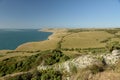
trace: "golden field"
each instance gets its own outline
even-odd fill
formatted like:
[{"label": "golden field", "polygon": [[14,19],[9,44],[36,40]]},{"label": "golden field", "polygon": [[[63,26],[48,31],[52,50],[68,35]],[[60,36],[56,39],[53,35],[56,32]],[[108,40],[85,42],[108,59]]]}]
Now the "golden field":
[{"label": "golden field", "polygon": [[62,44],[62,48],[95,48],[104,47],[105,45],[105,43],[102,43],[100,42],[108,38],[113,37],[113,35],[108,33],[104,31],[88,31],[86,32],[82,32],[74,33],[65,37],[63,40]]}]

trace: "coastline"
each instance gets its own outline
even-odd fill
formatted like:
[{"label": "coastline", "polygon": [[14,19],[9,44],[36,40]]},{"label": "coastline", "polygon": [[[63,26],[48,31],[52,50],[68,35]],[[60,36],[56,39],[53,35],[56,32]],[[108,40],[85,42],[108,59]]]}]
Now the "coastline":
[{"label": "coastline", "polygon": [[[45,29],[41,29],[37,31],[46,32],[51,32],[52,34],[48,36],[47,40],[51,40],[53,36],[54,34],[55,36],[55,31],[53,30]],[[44,39],[43,41],[45,41]]]},{"label": "coastline", "polygon": [[[1,48],[0,53],[5,53],[9,51],[16,51],[17,48],[22,45],[27,43],[31,43],[32,42],[27,42],[19,45],[14,49],[2,49]],[[49,31],[45,30],[41,29],[43,30],[39,30],[37,31],[45,32],[49,32],[53,33],[47,37],[47,39],[41,41],[51,40],[50,39],[50,38],[54,33],[54,31],[51,31],[47,30]],[[36,42],[42,42],[40,41],[33,41]]]},{"label": "coastline", "polygon": [[[46,40],[40,41],[29,42],[19,45],[16,49],[12,50],[7,50],[9,49],[4,50],[0,50],[0,61],[11,57],[20,56],[27,56],[34,55],[37,53],[29,53],[29,51],[33,51],[32,52],[36,51],[40,51],[49,50],[56,49],[58,45],[58,42],[62,39],[60,38],[64,35],[64,31],[65,33],[66,34],[65,30],[66,31],[67,30],[57,29],[53,29],[51,30],[47,29],[43,29],[38,31],[48,32],[52,32],[52,34],[48,36],[48,38]],[[18,53],[19,51],[19,55]]]},{"label": "coastline", "polygon": [[[23,44],[30,42],[35,42],[47,40],[49,39],[49,35],[50,36],[54,33],[50,32],[51,33],[47,36],[46,37],[46,38],[42,40],[32,41],[32,40],[27,42],[27,41],[18,45],[16,45],[18,46],[13,49],[8,49],[10,48],[6,49],[0,49],[0,53],[2,51],[3,52],[16,50],[17,47]],[[35,31],[40,32],[40,29],[39,31],[38,29]],[[47,32],[45,31],[41,31],[42,32]],[[18,30],[19,32],[19,29]],[[41,37],[41,39],[42,39],[42,38]]]},{"label": "coastline", "polygon": [[48,39],[42,41],[30,42],[25,43],[18,46],[15,50],[18,51],[34,51],[39,50],[43,51],[44,50],[55,49],[56,48],[59,41],[60,41],[62,35],[63,36],[65,31],[65,34],[67,29],[62,29],[54,28],[50,29],[52,28],[44,28],[46,29],[41,29],[37,31],[49,32],[53,32],[52,33],[49,37],[48,35]]},{"label": "coastline", "polygon": [[56,35],[60,36],[59,35],[59,34],[63,35],[61,34],[65,32],[66,33],[68,29],[66,28],[44,28],[46,29],[42,29],[38,31],[48,32],[52,32],[53,33],[49,36],[48,37],[49,40],[53,39],[57,37]]},{"label": "coastline", "polygon": [[39,41],[27,42],[17,46],[16,49],[12,50],[8,49],[4,50],[0,50],[0,53],[5,53],[9,51],[31,51],[42,50],[55,49],[57,45],[57,44],[61,38],[62,34],[63,36],[65,31],[65,34],[67,29],[65,29],[61,28],[63,29],[59,28],[61,29],[55,28],[43,28],[45,29],[41,29],[37,31],[47,32],[51,32],[52,34],[48,36],[49,37],[45,40]]}]

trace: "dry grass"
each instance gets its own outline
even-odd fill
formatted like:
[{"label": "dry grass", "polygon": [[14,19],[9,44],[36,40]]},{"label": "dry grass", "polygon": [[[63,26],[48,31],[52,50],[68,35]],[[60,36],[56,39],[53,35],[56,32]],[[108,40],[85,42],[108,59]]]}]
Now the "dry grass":
[{"label": "dry grass", "polygon": [[120,42],[120,38],[112,38],[111,41],[112,42],[116,41]]},{"label": "dry grass", "polygon": [[[10,51],[0,51],[0,55],[2,56],[0,57],[0,61],[4,60],[4,59],[11,58],[11,57],[16,57],[19,56],[19,57],[22,57],[22,56],[31,56],[31,55],[39,54],[34,52],[33,53],[30,53],[30,52],[14,52],[14,51],[12,52],[11,50]],[[11,52],[10,51],[11,51]],[[10,53],[9,52],[10,52]]]},{"label": "dry grass", "polygon": [[58,29],[53,30],[55,29],[52,29],[48,30],[44,30],[48,32],[53,32],[53,33],[50,37],[49,35],[49,39],[44,41],[36,42],[34,42],[26,43],[17,47],[16,50],[28,51],[31,50],[29,51],[33,50],[31,51],[38,50],[46,50],[53,49],[57,48],[58,43],[61,39],[61,37],[67,34],[66,30],[62,29],[58,30],[60,29],[56,30]]},{"label": "dry grass", "polygon": [[99,73],[91,77],[93,78],[89,79],[87,80],[120,80],[120,73],[118,73],[110,71],[108,72],[109,71],[104,71],[106,72]]},{"label": "dry grass", "polygon": [[74,33],[64,38],[62,45],[62,48],[95,48],[104,47],[105,45],[105,43],[100,43],[100,41],[101,41],[113,36],[113,35],[103,31],[87,31],[89,32],[84,32]]},{"label": "dry grass", "polygon": [[57,39],[55,40],[49,40],[38,42],[34,42],[26,43],[22,45],[19,46],[19,48],[18,46],[16,50],[28,51],[31,50],[29,51],[33,50],[32,51],[38,50],[42,50],[55,49],[59,40]]},{"label": "dry grass", "polygon": [[76,51],[62,51],[64,54],[72,58],[78,57],[79,56],[84,54],[82,53],[80,53]]},{"label": "dry grass", "polygon": [[92,75],[90,71],[88,70],[77,70],[79,71],[75,74],[72,74],[71,79],[69,80],[89,80],[89,77],[93,76]]},{"label": "dry grass", "polygon": [[[42,51],[46,50],[53,49],[57,48],[58,44],[58,43],[61,39],[61,37],[67,34],[66,30],[65,29],[61,29],[60,30],[58,29],[57,29],[53,30],[55,29],[52,29],[48,30],[45,31],[49,32],[53,32],[53,33],[50,37],[49,35],[49,39],[47,40],[36,42],[31,42],[23,44],[19,46],[14,50],[0,50],[0,60],[1,60],[12,57],[21,56],[30,56],[36,54],[38,53],[32,52],[34,53],[25,52],[28,51],[40,51],[38,50]],[[12,53],[7,53],[10,52]]]},{"label": "dry grass", "polygon": [[116,34],[116,35],[120,35],[120,31],[119,30]]}]

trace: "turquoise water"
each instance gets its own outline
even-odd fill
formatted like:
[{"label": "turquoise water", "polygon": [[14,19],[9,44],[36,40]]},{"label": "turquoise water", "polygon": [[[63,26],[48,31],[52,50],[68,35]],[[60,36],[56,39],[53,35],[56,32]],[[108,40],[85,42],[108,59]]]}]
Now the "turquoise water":
[{"label": "turquoise water", "polygon": [[14,49],[18,46],[22,44],[27,42],[38,41],[46,40],[48,37],[48,36],[52,34],[51,32],[45,32],[39,31],[36,29],[0,29],[0,50],[7,49]]}]

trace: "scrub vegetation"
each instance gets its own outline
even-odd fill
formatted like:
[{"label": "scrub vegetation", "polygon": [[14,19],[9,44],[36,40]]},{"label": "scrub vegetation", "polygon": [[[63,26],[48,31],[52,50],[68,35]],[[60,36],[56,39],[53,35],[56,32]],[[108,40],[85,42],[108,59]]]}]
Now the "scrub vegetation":
[{"label": "scrub vegetation", "polygon": [[36,68],[37,66],[42,64],[43,65],[53,65],[53,64],[65,61],[69,59],[69,57],[63,54],[61,51],[57,50],[47,50],[49,51],[44,51],[39,53],[35,55],[33,55],[29,57],[24,57],[23,59],[20,57],[18,57],[8,58],[0,62],[0,76],[5,76],[5,75],[17,72],[22,72],[31,70]]}]

